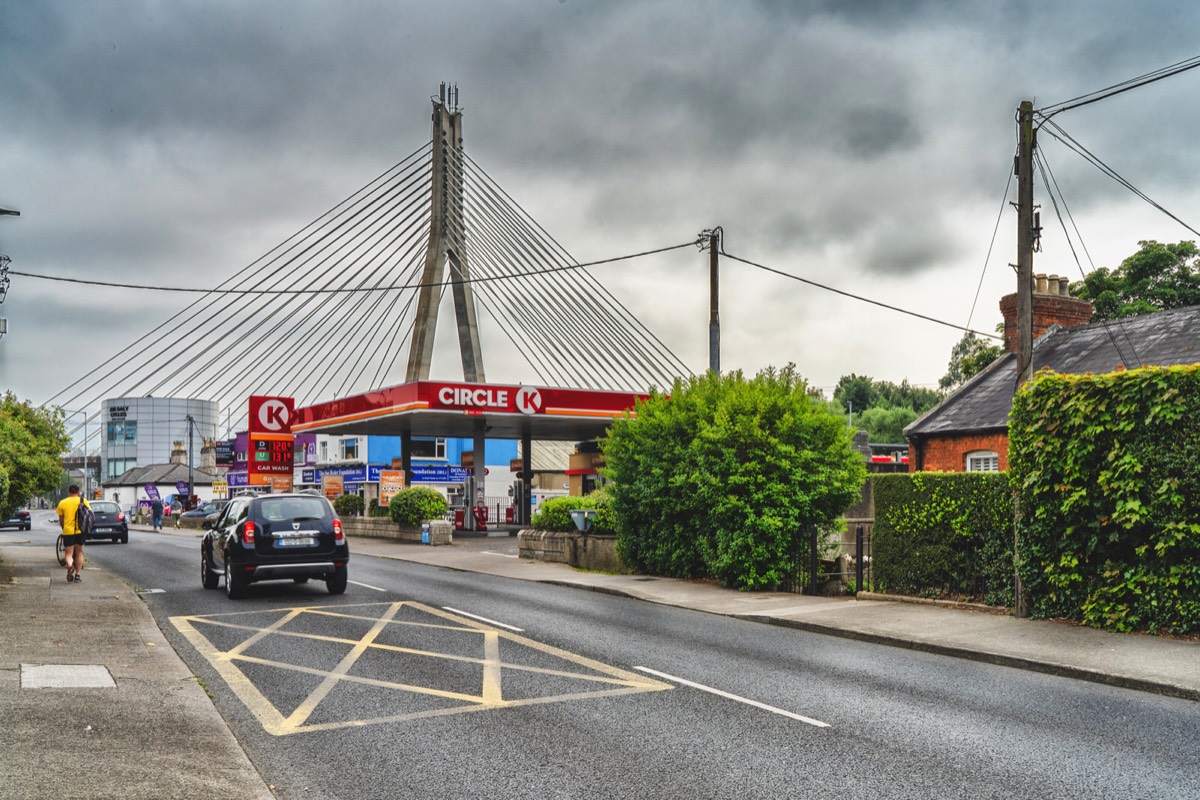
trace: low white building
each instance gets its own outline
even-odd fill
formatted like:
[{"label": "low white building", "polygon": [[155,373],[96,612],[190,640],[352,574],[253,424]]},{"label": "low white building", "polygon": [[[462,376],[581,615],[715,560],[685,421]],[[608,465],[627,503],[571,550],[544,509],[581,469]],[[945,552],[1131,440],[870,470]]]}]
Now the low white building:
[{"label": "low white building", "polygon": [[[144,467],[133,468],[105,483],[104,499],[117,501],[123,510],[135,511],[140,503],[148,503],[151,499],[148,487],[152,486],[164,504],[174,495],[185,496],[190,472],[185,464],[155,464]],[[191,472],[193,492],[202,503],[214,499],[213,482],[221,478],[203,469],[193,468]]]}]

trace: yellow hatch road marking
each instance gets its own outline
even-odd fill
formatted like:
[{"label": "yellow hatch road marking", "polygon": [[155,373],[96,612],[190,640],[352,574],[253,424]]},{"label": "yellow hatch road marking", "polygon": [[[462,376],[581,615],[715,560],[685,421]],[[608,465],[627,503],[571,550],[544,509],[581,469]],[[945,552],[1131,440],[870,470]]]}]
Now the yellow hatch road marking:
[{"label": "yellow hatch road marking", "polygon": [[[351,605],[270,609],[214,615],[171,617],[172,624],[202,654],[270,734],[279,735],[357,727],[477,711],[674,689],[673,685],[637,673],[622,670],[456,614],[414,602],[395,602]],[[414,656],[463,664],[478,664],[482,670],[478,693],[404,683],[397,664],[397,681],[353,673],[361,658],[368,653]],[[311,722],[323,702],[343,686],[369,687],[384,693],[404,692],[415,697],[436,698],[449,706],[367,718]],[[349,650],[330,670],[252,656],[248,651],[255,645],[271,641],[271,637],[349,646]],[[256,664],[321,679],[318,684],[288,715],[280,711],[242,669]],[[478,645],[467,645],[458,652],[442,652],[379,642],[387,631],[401,628],[413,631],[444,632],[477,635]],[[578,681],[582,690],[542,696],[525,685],[523,697],[504,698],[504,674]],[[340,618],[354,624],[369,623],[369,630],[357,639],[284,629],[316,616]],[[561,668],[502,660],[501,642],[562,661]],[[250,636],[226,650],[214,644],[222,634],[235,637],[241,633]],[[511,650],[510,657],[524,650]]]}]

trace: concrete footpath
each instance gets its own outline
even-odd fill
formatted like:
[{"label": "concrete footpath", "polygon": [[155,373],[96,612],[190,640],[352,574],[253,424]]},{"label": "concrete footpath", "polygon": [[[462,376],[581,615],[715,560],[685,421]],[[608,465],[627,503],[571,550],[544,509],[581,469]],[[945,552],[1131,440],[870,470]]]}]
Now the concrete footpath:
[{"label": "concrete footpath", "polygon": [[80,583],[68,583],[52,545],[24,544],[21,534],[0,532],[0,798],[121,798],[125,800],[214,797],[269,798],[273,796],[197,680],[165,638],[139,596],[120,577],[87,563]]},{"label": "concrete footpath", "polygon": [[[167,642],[133,588],[98,566],[86,566],[81,584],[67,583],[51,546],[30,543],[27,533],[0,531],[0,798],[122,798],[207,797],[268,798],[272,796],[198,681]],[[350,540],[353,553],[609,593],[693,610],[1048,673],[1200,701],[1200,643],[1147,636],[1113,634],[1056,622],[1021,620],[989,611],[885,598],[817,598],[770,592],[737,592],[702,583],[660,578],[583,573],[565,566],[518,559],[513,537],[461,538],[452,546],[436,547],[360,538]],[[169,529],[164,531],[194,538],[198,531]]]}]

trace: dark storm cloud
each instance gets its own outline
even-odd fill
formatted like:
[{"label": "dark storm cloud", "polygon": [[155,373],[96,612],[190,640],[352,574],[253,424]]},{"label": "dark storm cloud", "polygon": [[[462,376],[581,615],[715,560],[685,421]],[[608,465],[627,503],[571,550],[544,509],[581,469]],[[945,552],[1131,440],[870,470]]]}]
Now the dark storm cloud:
[{"label": "dark storm cloud", "polygon": [[[1190,55],[1199,11],[1186,6],[1134,8],[1125,3],[846,2],[594,2],[543,0],[477,3],[312,2],[31,2],[6,5],[0,39],[5,138],[0,142],[0,206],[22,208],[22,218],[0,220],[0,249],[14,256],[14,268],[150,284],[211,285],[231,275],[429,139],[429,97],[444,80],[460,83],[468,154],[571,251],[587,259],[684,240],[710,225],[724,225],[730,251],[852,289],[875,288],[967,315],[1015,148],[1013,110],[1027,96],[1041,104],[1067,99]],[[1180,196],[1185,219],[1200,160],[1196,148],[1198,71],[1054,119],[1148,194]],[[138,316],[102,328],[93,308],[42,286],[36,296],[57,304],[2,308],[23,334],[41,325],[37,342],[11,334],[1,343],[0,380],[36,397],[50,394],[36,366],[79,339],[78,328],[57,329],[46,320],[78,320],[97,355],[137,348]],[[1083,227],[1128,194],[1043,134],[1043,150]],[[690,323],[692,287],[669,309],[652,299],[658,275],[690,276],[695,265],[684,256],[635,265],[629,305],[668,332]],[[742,355],[748,368],[801,335],[779,319],[778,285],[757,277],[745,284],[755,326]],[[890,356],[850,339],[821,369],[867,372]],[[187,313],[190,298],[140,294],[117,301],[142,315]],[[912,376],[944,366],[948,345],[934,337],[909,345]],[[820,296],[792,293],[784,320]],[[27,281],[9,302],[29,303],[34,291]],[[15,369],[13,347],[34,348]],[[939,297],[921,285],[937,276]]]}]

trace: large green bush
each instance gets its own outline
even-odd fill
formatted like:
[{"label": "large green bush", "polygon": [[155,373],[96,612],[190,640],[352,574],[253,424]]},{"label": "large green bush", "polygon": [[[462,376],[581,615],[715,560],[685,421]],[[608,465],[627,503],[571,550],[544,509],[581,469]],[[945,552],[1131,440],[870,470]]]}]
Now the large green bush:
[{"label": "large green bush", "polygon": [[341,494],[334,499],[333,504],[335,510],[340,517],[361,516],[364,505],[362,497],[356,494]]},{"label": "large green bush", "polygon": [[1107,629],[1188,632],[1200,629],[1200,366],[1137,369],[1102,375],[1071,376],[1046,373],[1038,375],[1016,395],[1011,417],[1009,461],[1012,479],[1020,494],[1018,566],[1035,616],[1064,616]]},{"label": "large green bush", "polygon": [[995,605],[1012,605],[1014,572],[1012,551],[1013,529],[1013,503],[1007,477],[999,473],[915,473],[873,476],[875,519],[871,547],[873,582],[880,591],[931,597],[967,597]]},{"label": "large green bush", "polygon": [[602,444],[622,561],[639,571],[676,577],[715,577],[724,585],[745,589],[776,588],[797,574],[799,550],[793,545],[803,530],[832,523],[857,498],[866,473],[862,456],[851,449],[852,435],[843,418],[809,393],[808,387],[790,365],[782,370],[767,370],[748,380],[739,372],[722,375],[706,374],[675,383],[669,395],[657,393],[615,422]]},{"label": "large green bush", "polygon": [[564,532],[578,531],[570,515],[570,511],[577,509],[591,509],[597,511],[590,532],[611,534],[616,531],[615,519],[612,511],[608,493],[604,490],[598,490],[584,497],[568,496],[551,498],[542,503],[537,514],[531,520],[531,527],[535,529]]},{"label": "large green bush", "polygon": [[424,520],[444,519],[448,506],[446,498],[435,490],[423,487],[413,487],[404,489],[392,496],[388,504],[389,516],[395,522],[402,525],[418,525]]}]

